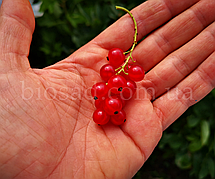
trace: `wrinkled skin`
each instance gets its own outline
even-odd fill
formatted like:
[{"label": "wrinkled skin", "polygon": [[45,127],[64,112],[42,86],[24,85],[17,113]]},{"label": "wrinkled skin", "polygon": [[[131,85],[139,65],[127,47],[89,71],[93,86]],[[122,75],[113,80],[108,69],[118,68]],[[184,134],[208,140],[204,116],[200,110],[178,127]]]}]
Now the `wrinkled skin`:
[{"label": "wrinkled skin", "polygon": [[28,0],[4,0],[0,13],[0,126],[0,174],[1,178],[37,179],[41,178],[60,179],[100,179],[104,178],[117,179],[131,178],[145,162],[150,155],[162,136],[162,132],[193,104],[197,102],[210,92],[215,87],[215,18],[214,14],[215,0],[150,0],[133,9],[132,12],[138,24],[138,40],[150,33],[145,40],[138,44],[134,51],[133,56],[144,68],[148,72],[143,81],[138,83],[137,95],[126,104],[127,122],[120,127],[109,124],[100,127],[92,121],[92,114],[94,110],[93,101],[88,93],[91,86],[101,80],[98,73],[101,66],[106,63],[106,57],[109,49],[117,46],[125,51],[132,45],[134,29],[132,19],[127,15],[121,18],[97,37],[62,61],[43,69],[31,69],[28,60],[28,56],[34,25],[34,17]]}]

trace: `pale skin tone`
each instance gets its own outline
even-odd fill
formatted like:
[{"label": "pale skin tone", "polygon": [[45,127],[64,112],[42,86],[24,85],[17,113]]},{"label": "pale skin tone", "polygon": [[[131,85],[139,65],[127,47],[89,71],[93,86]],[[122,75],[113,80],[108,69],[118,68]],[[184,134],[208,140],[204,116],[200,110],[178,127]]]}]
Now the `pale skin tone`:
[{"label": "pale skin tone", "polygon": [[111,48],[118,47],[126,51],[131,47],[134,33],[133,22],[129,15],[124,16],[94,39],[67,58],[53,65],[43,69],[31,69],[28,60],[28,56],[34,25],[34,16],[28,0],[4,0],[0,13],[0,159],[0,177],[5,178],[36,179],[40,178],[61,179],[72,178],[79,179],[100,179],[104,178],[117,179],[132,178],[151,154],[161,137],[163,131],[191,106],[207,95],[215,87],[215,18],[214,14],[215,0],[150,0],[131,11],[137,21],[138,31],[138,41],[148,34],[146,39],[137,45],[132,55],[142,65],[147,72],[144,80],[138,83],[138,95],[126,104],[127,121],[121,127],[110,124],[99,126],[92,121],[92,114],[95,109],[92,100],[87,93],[93,84],[100,81],[99,70],[103,64],[107,63],[106,58],[108,52]]}]

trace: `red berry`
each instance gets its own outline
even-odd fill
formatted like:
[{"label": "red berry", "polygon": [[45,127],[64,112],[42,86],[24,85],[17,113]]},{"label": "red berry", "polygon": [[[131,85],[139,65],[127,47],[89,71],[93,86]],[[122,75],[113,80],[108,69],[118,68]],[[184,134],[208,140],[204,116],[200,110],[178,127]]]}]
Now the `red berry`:
[{"label": "red berry", "polygon": [[124,110],[122,110],[117,113],[119,114],[116,114],[112,115],[110,119],[112,123],[116,125],[120,125],[124,123],[126,120],[126,114]]},{"label": "red berry", "polygon": [[104,100],[102,99],[96,99],[95,102],[95,106],[98,110],[98,108],[103,108]]},{"label": "red berry", "polygon": [[139,65],[134,65],[130,67],[128,71],[128,75],[131,80],[135,81],[139,81],[143,80],[143,79],[145,75],[143,67]]},{"label": "red berry", "polygon": [[107,85],[105,85],[107,84],[103,82],[99,82],[95,84],[94,84],[92,88],[91,89],[91,93],[95,100],[99,98],[101,99],[103,97],[107,95],[109,89]]},{"label": "red berry", "polygon": [[115,75],[111,77],[108,81],[108,87],[110,91],[111,89],[111,92],[115,94],[119,94],[123,89],[125,86],[126,88],[126,79],[120,75]]},{"label": "red berry", "polygon": [[125,56],[122,50],[118,48],[114,48],[110,50],[108,54],[109,63],[115,67],[116,68],[120,66],[125,60]]},{"label": "red berry", "polygon": [[122,108],[122,103],[120,99],[115,96],[116,97],[112,96],[114,97],[109,97],[105,99],[104,105],[103,107],[105,111],[106,112],[108,113],[106,114],[112,115],[117,114]]},{"label": "red berry", "polygon": [[116,97],[120,99],[122,103],[122,107],[123,109],[126,103],[126,101],[124,100],[122,95],[120,94],[122,93],[111,96],[112,98]]},{"label": "red berry", "polygon": [[108,123],[108,122],[110,118],[110,116],[102,109],[96,109],[93,114],[93,118],[94,122],[98,124],[103,125],[107,123]]},{"label": "red berry", "polygon": [[136,89],[137,87],[135,82],[129,79],[127,81],[127,86],[123,88],[122,93],[120,95],[122,99],[127,100],[131,99],[134,94],[136,91]]},{"label": "red berry", "polygon": [[114,75],[116,73],[114,67],[113,66],[109,64],[106,64],[102,66],[100,70],[100,75],[102,79],[106,82],[108,81],[110,77]]}]

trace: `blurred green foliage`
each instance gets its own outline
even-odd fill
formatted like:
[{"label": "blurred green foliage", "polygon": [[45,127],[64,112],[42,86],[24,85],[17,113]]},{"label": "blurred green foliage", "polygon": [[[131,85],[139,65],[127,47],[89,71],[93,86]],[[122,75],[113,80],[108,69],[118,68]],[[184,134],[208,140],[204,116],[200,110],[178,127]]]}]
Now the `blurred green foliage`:
[{"label": "blurred green foliage", "polygon": [[29,57],[31,64],[31,66],[40,68],[54,63],[68,56],[74,51],[91,40],[125,13],[115,9],[115,5],[120,5],[130,9],[142,3],[145,0],[95,0],[91,1],[77,0],[42,0],[41,11],[45,13],[42,17],[36,19],[36,27],[33,38],[30,56]]},{"label": "blurred green foliage", "polygon": [[[207,97],[189,109],[173,124],[165,131],[159,144],[151,156],[139,171],[132,179],[189,179],[208,179],[215,178],[215,93],[214,89]],[[33,37],[29,58],[32,67],[42,68],[46,66],[54,63],[68,56],[74,51],[89,41],[122,16],[123,12],[116,10],[114,6],[119,5],[131,9],[144,1],[140,0],[96,0],[92,1],[76,0],[42,0],[41,10],[45,14],[41,17],[36,19],[36,28]]]}]

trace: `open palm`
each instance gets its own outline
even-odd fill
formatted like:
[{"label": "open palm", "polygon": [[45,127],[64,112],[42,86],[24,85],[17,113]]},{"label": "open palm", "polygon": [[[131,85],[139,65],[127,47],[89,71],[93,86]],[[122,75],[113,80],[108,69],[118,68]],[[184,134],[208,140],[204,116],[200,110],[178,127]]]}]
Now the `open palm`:
[{"label": "open palm", "polygon": [[198,101],[211,91],[215,85],[215,19],[214,12],[215,0],[182,0],[178,1],[168,0],[164,1],[158,0],[151,0],[135,8],[132,12],[138,24],[138,40],[150,33],[135,49],[133,55],[148,73],[143,81],[138,83],[138,88],[136,96],[126,104],[127,121],[121,127],[110,124],[99,126],[92,121],[92,114],[95,109],[89,93],[90,86],[101,80],[99,76],[99,68],[106,63],[106,57],[109,49],[117,46],[125,51],[132,45],[134,32],[133,23],[130,17],[126,15],[116,22],[97,37],[74,53],[66,59],[44,69],[31,69],[27,58],[29,51],[31,39],[34,28],[34,17],[28,0],[4,0],[1,11],[0,24],[0,124],[0,178],[51,178],[55,179],[80,178],[112,178],[120,179],[130,178],[136,173],[150,155],[160,139],[163,131],[173,122],[191,105]]}]

